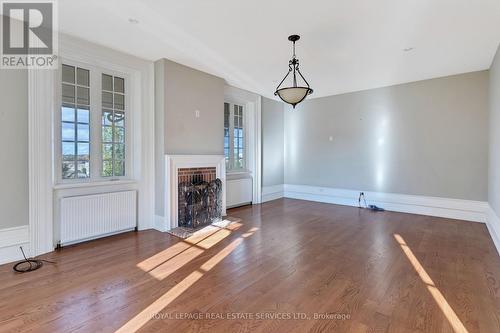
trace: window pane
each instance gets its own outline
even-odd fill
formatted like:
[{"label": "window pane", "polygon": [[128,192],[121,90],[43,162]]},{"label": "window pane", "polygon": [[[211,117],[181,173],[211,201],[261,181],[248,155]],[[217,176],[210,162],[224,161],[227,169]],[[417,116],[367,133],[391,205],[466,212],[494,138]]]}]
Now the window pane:
[{"label": "window pane", "polygon": [[125,174],[124,161],[115,161],[114,168],[114,175],[117,176],[124,176]]},{"label": "window pane", "polygon": [[102,76],[102,89],[105,90],[109,91],[113,91],[113,85],[112,76],[104,74]]},{"label": "window pane", "polygon": [[78,68],[77,71],[77,84],[87,86],[89,86],[89,71],[81,68]]},{"label": "window pane", "polygon": [[112,142],[113,140],[113,136],[112,127],[110,126],[103,126],[102,129],[102,141],[105,142]]},{"label": "window pane", "polygon": [[105,177],[112,176],[113,174],[113,172],[112,161],[103,161],[103,163],[102,176]]},{"label": "window pane", "polygon": [[102,173],[103,176],[123,176],[125,173],[125,146],[126,140],[125,119],[124,108],[125,110],[125,81],[123,78],[102,74],[102,107],[108,109],[103,109],[102,120],[102,160],[103,158]]},{"label": "window pane", "polygon": [[63,84],[62,87],[62,101],[66,103],[70,103],[74,104],[75,102],[75,87],[71,85],[65,84]]},{"label": "window pane", "polygon": [[90,99],[89,88],[79,87],[77,87],[77,104],[89,105],[90,103]]},{"label": "window pane", "polygon": [[113,97],[112,93],[104,92],[102,92],[102,106],[105,108],[113,108]]},{"label": "window pane", "polygon": [[123,78],[115,77],[114,80],[114,91],[116,92],[123,93],[125,92],[124,87],[124,80]]},{"label": "window pane", "polygon": [[124,127],[125,123],[124,118],[125,120],[125,114],[122,112],[115,111],[113,119],[114,119],[114,123],[117,127],[118,126]]},{"label": "window pane", "polygon": [[75,141],[75,127],[74,123],[69,123],[63,122],[62,125],[62,140],[67,141]]},{"label": "window pane", "polygon": [[65,179],[74,178],[75,176],[75,162],[63,161],[62,168],[62,178]]},{"label": "window pane", "polygon": [[125,143],[125,129],[122,127],[115,127],[114,136],[114,142],[123,143]]},{"label": "window pane", "polygon": [[63,105],[61,107],[61,140],[62,158],[63,162],[62,167],[62,179],[89,177],[90,149],[90,110],[88,106],[90,103],[90,70],[67,65],[62,65],[62,79],[61,92]]},{"label": "window pane", "polygon": [[235,168],[239,168],[238,169],[242,168],[242,161],[241,159],[237,159],[235,162]]},{"label": "window pane", "polygon": [[78,160],[87,161],[90,159],[89,149],[90,149],[89,145],[91,145],[88,143],[78,143],[77,146],[77,158]]},{"label": "window pane", "polygon": [[77,124],[77,133],[78,141],[89,141],[89,125],[87,124]]},{"label": "window pane", "polygon": [[71,107],[62,106],[61,108],[62,112],[61,119],[63,121],[70,122],[74,122],[75,120],[75,109]]},{"label": "window pane", "polygon": [[77,121],[80,123],[84,123],[89,124],[90,120],[90,110],[85,108],[79,107],[77,110]]},{"label": "window pane", "polygon": [[224,103],[224,126],[225,128],[229,128],[229,120],[230,114],[229,109],[229,105],[228,103]]},{"label": "window pane", "polygon": [[224,151],[224,152],[226,159],[229,159],[229,148],[225,148]]},{"label": "window pane", "polygon": [[124,100],[124,95],[120,94],[114,94],[114,107],[115,109],[124,110],[125,103]]},{"label": "window pane", "polygon": [[89,162],[87,161],[79,161],[78,164],[78,178],[88,178],[90,177],[89,168]]},{"label": "window pane", "polygon": [[125,148],[124,144],[115,144],[114,147],[114,158],[117,159],[122,160],[120,159],[125,159]]},{"label": "window pane", "polygon": [[102,153],[102,158],[105,160],[112,159],[113,157],[112,153],[113,145],[111,144],[103,144]]},{"label": "window pane", "polygon": [[74,72],[75,68],[72,66],[66,65],[62,65],[62,81],[65,82],[70,83],[74,83],[75,81],[75,76]]},{"label": "window pane", "polygon": [[112,125],[113,115],[112,111],[110,110],[104,110],[102,116],[102,125]]},{"label": "window pane", "polygon": [[75,143],[73,142],[63,142],[62,145],[62,159],[66,161],[71,161],[75,160]]},{"label": "window pane", "polygon": [[224,137],[224,147],[229,147],[229,137]]}]

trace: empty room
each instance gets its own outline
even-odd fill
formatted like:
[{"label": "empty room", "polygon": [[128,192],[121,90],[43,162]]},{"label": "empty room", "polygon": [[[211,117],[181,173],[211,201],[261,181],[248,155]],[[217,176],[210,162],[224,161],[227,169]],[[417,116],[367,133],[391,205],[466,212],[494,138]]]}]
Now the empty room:
[{"label": "empty room", "polygon": [[500,332],[500,0],[337,0],[289,1],[185,0],[0,0],[0,332],[407,332]]}]

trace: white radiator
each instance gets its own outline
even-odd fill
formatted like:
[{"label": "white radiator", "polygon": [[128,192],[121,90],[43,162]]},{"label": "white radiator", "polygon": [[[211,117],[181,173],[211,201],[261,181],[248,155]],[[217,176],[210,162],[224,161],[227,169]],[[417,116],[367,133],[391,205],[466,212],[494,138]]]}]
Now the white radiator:
[{"label": "white radiator", "polygon": [[135,228],[137,224],[136,211],[136,191],[124,191],[109,193],[92,195],[69,197],[61,199],[61,245],[66,245],[105,236],[124,231],[130,230]]},{"label": "white radiator", "polygon": [[240,206],[246,204],[251,203],[253,199],[253,194],[252,187],[253,185],[252,178],[245,178],[239,179],[227,180],[226,185],[226,206],[229,208]]}]

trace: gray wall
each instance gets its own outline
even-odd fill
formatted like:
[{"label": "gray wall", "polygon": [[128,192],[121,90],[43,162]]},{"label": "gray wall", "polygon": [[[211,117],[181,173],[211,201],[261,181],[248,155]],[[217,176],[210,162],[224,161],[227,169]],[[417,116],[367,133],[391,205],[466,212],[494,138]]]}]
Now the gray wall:
[{"label": "gray wall", "polygon": [[0,229],[24,225],[28,225],[28,89],[27,70],[0,70],[0,150],[2,158],[0,165]]},{"label": "gray wall", "polygon": [[497,52],[490,70],[490,89],[489,93],[490,99],[490,116],[489,121],[490,127],[489,136],[490,134],[489,157],[489,201],[490,205],[499,216],[500,212],[500,45]]},{"label": "gray wall", "polygon": [[[223,143],[224,138],[223,125],[224,80],[220,78],[185,66],[166,59],[162,59],[155,62],[155,215],[164,216],[164,154],[224,154]],[[196,117],[196,110],[199,110],[199,118]]]},{"label": "gray wall", "polygon": [[[223,114],[224,92],[224,79],[163,59],[165,72],[164,90],[165,124],[164,148],[166,154],[223,154]],[[195,111],[199,109],[200,117],[195,117]]]},{"label": "gray wall", "polygon": [[338,188],[478,200],[487,200],[488,140],[488,72],[483,71],[377,89],[309,100],[299,105],[296,110],[286,109],[285,114],[285,183],[290,184],[300,184]]},{"label": "gray wall", "polygon": [[283,184],[284,182],[284,104],[264,97],[262,97],[262,177],[262,185],[267,186]]}]

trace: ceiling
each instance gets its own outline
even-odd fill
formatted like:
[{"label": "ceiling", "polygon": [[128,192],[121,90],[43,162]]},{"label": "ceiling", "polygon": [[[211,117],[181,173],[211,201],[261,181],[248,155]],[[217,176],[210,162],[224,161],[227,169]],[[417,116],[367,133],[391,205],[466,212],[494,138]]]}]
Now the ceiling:
[{"label": "ceiling", "polygon": [[291,34],[298,34],[302,37],[297,46],[297,55],[300,60],[302,72],[314,90],[312,98],[473,71],[488,69],[500,40],[500,0],[317,0],[313,1],[281,0],[174,0],[59,0],[59,25],[62,32],[150,60],[166,58],[224,78],[229,84],[270,97],[287,70],[292,48],[286,37]]}]

